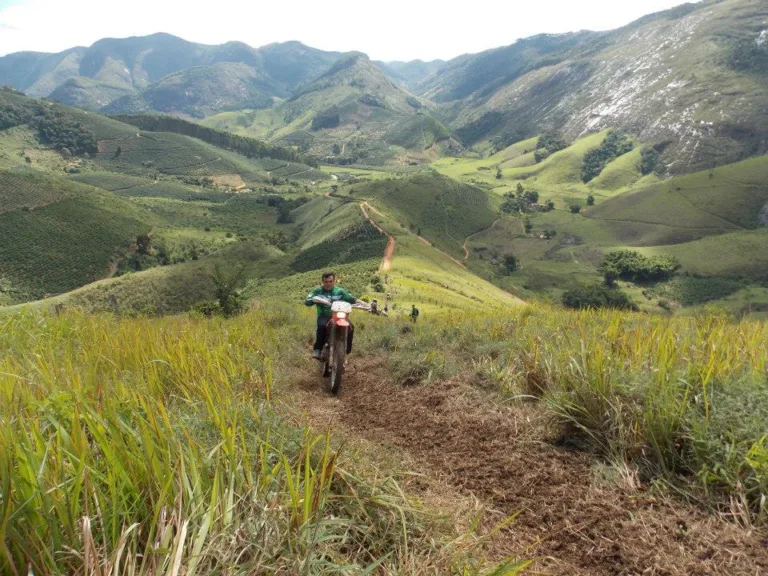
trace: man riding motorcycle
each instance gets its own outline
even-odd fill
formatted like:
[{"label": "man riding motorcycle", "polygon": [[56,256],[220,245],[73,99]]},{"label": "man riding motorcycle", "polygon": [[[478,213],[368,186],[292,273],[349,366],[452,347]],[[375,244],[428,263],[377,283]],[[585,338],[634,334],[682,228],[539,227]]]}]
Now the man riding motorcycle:
[{"label": "man riding motorcycle", "polygon": [[[305,299],[305,306],[317,305],[317,325],[316,338],[313,348],[312,357],[321,361],[321,355],[326,339],[327,326],[331,316],[331,306],[312,301],[313,299],[319,297],[332,303],[339,300],[354,304],[366,304],[357,299],[345,290],[336,285],[336,274],[332,272],[327,272],[322,275],[322,285],[314,288]],[[351,353],[354,328],[350,321],[346,349],[347,354]]]}]

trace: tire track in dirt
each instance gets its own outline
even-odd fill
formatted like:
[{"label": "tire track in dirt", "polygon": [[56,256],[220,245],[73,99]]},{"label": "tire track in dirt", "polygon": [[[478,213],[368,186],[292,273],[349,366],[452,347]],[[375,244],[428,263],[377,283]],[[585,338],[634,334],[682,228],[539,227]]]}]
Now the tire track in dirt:
[{"label": "tire track in dirt", "polygon": [[393,383],[385,374],[384,359],[352,358],[339,398],[324,393],[322,378],[309,375],[301,384],[301,403],[313,426],[333,426],[344,433],[393,448],[419,464],[419,471],[464,493],[473,494],[508,516],[520,512],[515,521],[501,533],[494,546],[499,555],[539,557],[536,568],[557,576],[630,575],[675,576],[756,576],[768,573],[768,533],[749,532],[699,510],[654,495],[628,481],[625,485],[594,483],[593,455],[561,449],[547,441],[547,416],[537,404],[500,408],[490,403],[489,394],[458,379],[429,385],[406,386]]}]

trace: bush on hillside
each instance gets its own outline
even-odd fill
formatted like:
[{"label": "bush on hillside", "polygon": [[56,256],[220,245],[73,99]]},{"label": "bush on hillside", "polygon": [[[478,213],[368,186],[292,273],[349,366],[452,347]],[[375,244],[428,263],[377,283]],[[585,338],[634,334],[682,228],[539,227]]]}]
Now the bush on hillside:
[{"label": "bush on hillside", "polygon": [[508,192],[504,194],[504,201],[500,209],[502,213],[510,214],[517,213],[525,213],[529,212],[533,209],[534,205],[538,203],[539,193],[533,190],[524,191],[522,184],[518,183],[516,193]]},{"label": "bush on hillside", "polygon": [[742,72],[749,72],[761,74],[768,74],[768,41],[764,41],[759,44],[753,39],[745,39],[734,44],[730,51],[728,58],[728,65],[733,69]]},{"label": "bush on hillside", "polygon": [[322,112],[313,118],[311,124],[311,130],[315,131],[322,129],[328,129],[337,127],[340,123],[340,115],[338,111],[333,109]]},{"label": "bush on hillside", "polygon": [[660,256],[646,257],[636,251],[628,250],[619,250],[607,254],[598,269],[604,277],[606,284],[611,285],[619,278],[629,281],[637,282],[660,281],[670,278],[680,266],[677,260],[668,256]]},{"label": "bush on hillside", "polygon": [[588,152],[584,158],[581,171],[582,182],[587,183],[599,175],[607,164],[616,158],[631,151],[635,146],[626,135],[620,132],[614,131],[610,131],[599,147]]},{"label": "bush on hillside", "polygon": [[250,158],[269,158],[307,164],[317,168],[317,162],[303,156],[288,148],[272,145],[251,137],[237,135],[224,131],[211,128],[179,118],[157,115],[118,115],[113,117],[122,122],[133,125],[142,130],[158,132],[170,132],[193,137],[223,149],[230,150]]},{"label": "bush on hillside", "polygon": [[555,133],[550,132],[542,135],[538,140],[535,153],[534,158],[537,163],[541,162],[552,154],[567,147],[567,143]]},{"label": "bush on hillside", "polygon": [[74,154],[96,153],[98,149],[96,141],[92,133],[78,123],[64,111],[55,106],[47,106],[35,100],[26,105],[18,105],[12,104],[4,105],[0,113],[0,130],[25,124],[29,124],[37,130],[39,140],[57,150],[65,150]]},{"label": "bush on hillside", "polygon": [[647,175],[660,170],[661,168],[660,153],[653,147],[642,150],[641,155],[641,159],[639,168],[642,175]]},{"label": "bush on hillside", "polygon": [[626,310],[638,310],[637,305],[623,292],[617,288],[598,284],[592,285],[582,285],[576,286],[564,292],[561,298],[563,305],[569,308],[583,309],[612,308]]},{"label": "bush on hillside", "polygon": [[514,129],[506,131],[491,138],[492,149],[494,153],[499,151],[515,143],[527,139],[532,133],[536,133],[531,127],[525,124],[516,124]]},{"label": "bush on hillside", "polygon": [[215,295],[218,306],[218,310],[223,316],[230,317],[238,314],[244,310],[245,299],[242,291],[240,287],[243,282],[245,270],[242,264],[233,272],[227,273],[221,270],[220,266],[217,264],[214,269],[211,279],[215,286]]},{"label": "bush on hillside", "polygon": [[503,260],[506,271],[509,274],[518,269],[519,263],[516,257],[512,254],[506,254]]}]

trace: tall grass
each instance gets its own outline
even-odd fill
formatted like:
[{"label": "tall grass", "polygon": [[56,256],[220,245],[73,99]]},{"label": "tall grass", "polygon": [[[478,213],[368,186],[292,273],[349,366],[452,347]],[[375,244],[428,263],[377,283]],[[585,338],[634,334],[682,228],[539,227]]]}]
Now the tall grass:
[{"label": "tall grass", "polygon": [[498,314],[453,313],[418,324],[413,332],[399,332],[395,325],[380,332],[367,346],[392,350],[395,375],[404,381],[427,381],[463,374],[513,395],[541,398],[564,427],[567,438],[587,440],[605,456],[634,464],[648,481],[662,479],[687,489],[688,494],[724,507],[744,522],[765,522],[768,509],[768,323],[705,315],[687,318],[672,318],[608,311],[577,312],[533,305]]},{"label": "tall grass", "polygon": [[450,546],[438,544],[426,515],[405,498],[395,479],[384,474],[372,483],[347,470],[330,436],[288,426],[275,413],[269,404],[275,377],[274,365],[287,361],[296,335],[303,333],[293,312],[259,309],[233,320],[200,320],[186,317],[121,319],[68,313],[58,317],[28,314],[3,317],[0,326],[0,572],[7,574],[177,574],[328,574],[399,573],[408,565],[420,565],[420,574],[469,570]]}]

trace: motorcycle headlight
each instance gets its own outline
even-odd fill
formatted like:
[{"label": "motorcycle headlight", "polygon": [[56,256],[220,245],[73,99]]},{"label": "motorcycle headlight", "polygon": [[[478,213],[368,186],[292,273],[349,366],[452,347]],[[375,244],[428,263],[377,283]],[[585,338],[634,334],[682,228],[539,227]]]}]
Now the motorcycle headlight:
[{"label": "motorcycle headlight", "polygon": [[338,314],[337,312],[337,318],[338,318],[342,319],[347,317],[347,314],[343,312],[339,312]]}]

